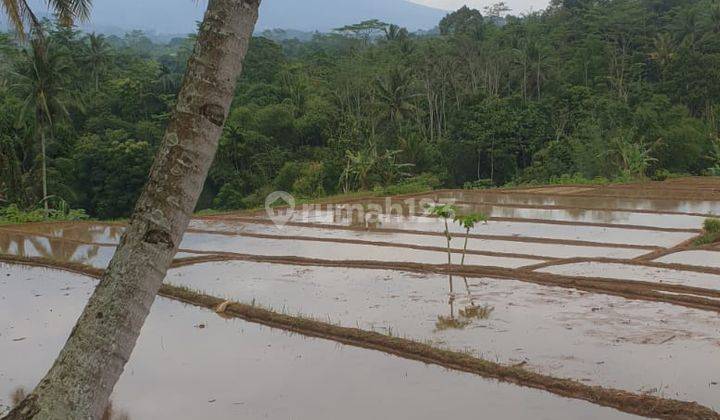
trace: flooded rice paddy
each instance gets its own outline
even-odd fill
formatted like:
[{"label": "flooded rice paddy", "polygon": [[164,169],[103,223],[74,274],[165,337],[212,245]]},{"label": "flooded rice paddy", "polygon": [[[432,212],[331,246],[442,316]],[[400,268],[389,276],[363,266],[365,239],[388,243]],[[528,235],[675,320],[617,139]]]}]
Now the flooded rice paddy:
[{"label": "flooded rice paddy", "polygon": [[[548,287],[511,280],[484,278],[454,278],[454,300],[449,299],[448,277],[389,271],[322,267],[307,267],[230,261],[195,265],[171,270],[165,282],[184,286],[226,299],[259,305],[291,315],[300,315],[346,326],[378,331],[461,351],[468,351],[479,357],[507,364],[522,363],[539,372],[563,377],[579,379],[588,383],[639,392],[647,392],[712,405],[718,403],[720,388],[709,385],[720,377],[720,364],[707,364],[707,360],[720,359],[720,325],[717,314],[654,302],[646,302],[555,287]],[[440,319],[451,317],[468,323],[461,328],[443,330]],[[462,313],[473,307],[491,309],[486,318],[462,317]]]},{"label": "flooded rice paddy", "polygon": [[[370,350],[339,345],[330,341],[295,335],[239,320],[223,319],[211,311],[196,308],[158,297],[144,327],[136,348],[112,396],[114,418],[144,419],[161,418],[186,419],[209,418],[224,419],[247,418],[295,419],[380,418],[429,419],[447,416],[466,417],[478,415],[519,419],[572,419],[576,418],[617,419],[633,417],[614,410],[530,389],[484,379],[472,374],[454,372]],[[4,265],[0,266],[0,315],[5,322],[0,331],[0,355],[5,362],[0,369],[0,405],[9,406],[12,394],[19,389],[31,390],[49,367],[62,346],[93,287],[93,281],[82,276],[39,268]]]},{"label": "flooded rice paddy", "polygon": [[539,270],[548,273],[573,276],[592,277],[632,280],[662,284],[681,285],[714,290],[720,290],[720,275],[714,274],[684,271],[680,270],[616,263],[585,262],[554,266]]},{"label": "flooded rice paddy", "polygon": [[[585,384],[701,404],[720,411],[720,252],[712,248],[696,249],[691,245],[707,216],[720,213],[720,179],[696,178],[654,183],[604,186],[569,186],[483,191],[442,191],[390,200],[391,205],[409,199],[453,199],[461,212],[484,212],[491,220],[470,230],[464,268],[460,267],[466,231],[450,220],[452,266],[448,262],[444,221],[403,205],[395,216],[368,217],[321,207],[295,211],[286,225],[278,228],[264,211],[212,215],[193,219],[165,284],[187,287],[218,298],[269,309],[281,314],[409,340],[555,378],[569,378]],[[502,418],[619,418],[627,415],[601,406],[488,379],[366,349],[268,328],[243,320],[222,318],[213,312],[158,297],[131,361],[112,398],[116,417],[153,418],[161,407],[166,418],[436,418],[442,415]],[[95,280],[61,271],[0,264],[0,317],[0,356],[17,362],[0,365],[0,406],[11,406],[10,395],[19,388],[30,390],[51,364],[93,288]],[[83,222],[0,226],[0,258],[5,254],[58,266],[73,263],[105,269],[125,228],[119,224]],[[347,204],[364,209],[387,201],[374,197]],[[702,305],[687,304],[689,298],[704,299]],[[451,289],[447,269],[454,273]]]}]

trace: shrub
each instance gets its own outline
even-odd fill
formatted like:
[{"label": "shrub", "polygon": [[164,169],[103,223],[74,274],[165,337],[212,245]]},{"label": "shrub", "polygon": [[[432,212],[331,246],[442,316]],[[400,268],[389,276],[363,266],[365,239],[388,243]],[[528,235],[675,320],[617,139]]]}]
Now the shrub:
[{"label": "shrub", "polygon": [[481,189],[488,189],[496,187],[491,179],[482,179],[478,180],[464,183],[463,188],[468,190]]},{"label": "shrub", "polygon": [[720,233],[720,219],[714,218],[709,218],[704,221],[703,229],[704,228],[705,233],[716,234]]},{"label": "shrub", "polygon": [[720,219],[714,218],[709,218],[704,221],[703,228],[704,230],[703,235],[694,241],[694,245],[698,246],[710,244],[720,241]]},{"label": "shrub", "polygon": [[17,205],[13,204],[0,209],[0,224],[18,224],[35,222],[56,221],[75,221],[89,219],[84,210],[70,209],[62,200],[57,208],[52,208],[46,214],[45,210],[40,208],[27,211],[20,209]]},{"label": "shrub", "polygon": [[429,174],[420,174],[422,175],[407,179],[399,183],[381,188],[377,188],[373,191],[378,195],[397,195],[418,193],[432,190],[440,185],[440,180],[436,176]]},{"label": "shrub", "polygon": [[300,197],[311,198],[315,198],[325,196],[324,184],[324,164],[317,162],[311,162],[303,164],[298,176],[294,183],[293,182],[292,192]]},{"label": "shrub", "polygon": [[669,170],[663,169],[659,169],[661,170],[657,170],[652,176],[651,179],[655,181],[664,181],[670,178],[672,175]]}]

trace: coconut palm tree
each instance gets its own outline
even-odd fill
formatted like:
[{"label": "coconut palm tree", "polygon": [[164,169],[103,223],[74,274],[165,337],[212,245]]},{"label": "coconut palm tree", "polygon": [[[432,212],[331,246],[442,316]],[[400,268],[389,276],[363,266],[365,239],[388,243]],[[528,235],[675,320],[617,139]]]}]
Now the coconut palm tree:
[{"label": "coconut palm tree", "polygon": [[390,70],[390,72],[384,77],[376,79],[373,85],[374,89],[375,98],[380,108],[381,115],[381,119],[395,126],[402,120],[413,115],[416,108],[412,101],[419,96],[412,90],[412,77],[409,69],[405,69],[397,67]]},{"label": "coconut palm tree", "polygon": [[24,51],[21,59],[13,72],[14,83],[11,87],[23,100],[23,106],[20,113],[20,122],[30,115],[33,122],[35,135],[41,146],[42,184],[44,208],[48,211],[47,165],[46,148],[48,140],[52,141],[54,125],[57,121],[68,116],[68,103],[71,97],[66,89],[68,76],[71,69],[71,64],[63,50],[55,47],[52,43],[45,43],[36,38],[30,41],[30,47]]},{"label": "coconut palm tree", "polygon": [[662,33],[657,35],[653,41],[654,50],[650,54],[650,58],[658,63],[660,70],[660,76],[661,80],[664,80],[667,69],[676,55],[675,51],[676,47],[672,36],[668,33]]},{"label": "coconut palm tree", "polygon": [[111,49],[103,34],[98,35],[93,33],[86,36],[84,49],[81,54],[81,60],[89,69],[93,79],[95,88],[95,92],[99,90],[100,78],[106,69],[111,60]]},{"label": "coconut palm tree", "polygon": [[[42,27],[40,21],[29,6],[27,0],[0,0],[0,8],[6,15],[10,23],[14,28],[21,39],[25,39],[27,29],[25,24],[30,23],[30,30],[38,36],[42,37]],[[71,26],[75,20],[88,20],[92,4],[92,0],[46,0],[47,5],[56,14],[60,24],[67,27]]]}]

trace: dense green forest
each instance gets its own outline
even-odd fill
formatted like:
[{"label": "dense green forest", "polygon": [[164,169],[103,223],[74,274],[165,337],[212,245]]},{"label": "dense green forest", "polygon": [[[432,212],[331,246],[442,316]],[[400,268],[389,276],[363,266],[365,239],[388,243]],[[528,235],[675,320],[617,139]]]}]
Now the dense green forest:
[{"label": "dense green forest", "polygon": [[[536,182],[582,182],[593,180],[661,179],[675,173],[720,174],[720,4],[715,0],[625,0],[603,1],[569,0],[553,3],[547,10],[527,16],[500,18],[501,7],[484,13],[466,8],[446,16],[434,32],[416,34],[375,20],[348,26],[329,34],[315,34],[311,40],[283,39],[279,30],[254,38],[215,162],[201,199],[200,208],[231,209],[258,206],[269,191],[283,189],[308,198],[356,190],[402,191],[439,186],[477,188]],[[43,160],[47,167],[47,193],[53,206],[79,208],[98,218],[126,217],[144,183],[177,93],[194,40],[192,36],[157,45],[139,31],[121,37],[86,34],[46,22],[45,43],[20,42],[10,34],[0,35],[0,207],[14,204],[21,209],[39,208],[43,201]]]}]

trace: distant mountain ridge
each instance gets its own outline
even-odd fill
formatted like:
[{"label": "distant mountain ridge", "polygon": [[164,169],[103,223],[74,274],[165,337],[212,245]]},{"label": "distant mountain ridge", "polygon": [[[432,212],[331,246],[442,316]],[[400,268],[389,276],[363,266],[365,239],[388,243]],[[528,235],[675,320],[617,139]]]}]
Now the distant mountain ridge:
[{"label": "distant mountain ridge", "polygon": [[[370,19],[376,19],[406,27],[411,30],[428,29],[434,28],[448,12],[403,0],[263,0],[256,31],[279,28],[306,31],[329,31],[335,28]],[[208,0],[178,0],[94,0],[92,20],[88,25],[84,25],[83,29],[104,32],[114,32],[138,29],[159,34],[184,34],[195,30],[197,21],[201,20]],[[45,0],[29,0],[30,5],[41,15],[47,11]]]}]

